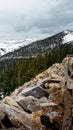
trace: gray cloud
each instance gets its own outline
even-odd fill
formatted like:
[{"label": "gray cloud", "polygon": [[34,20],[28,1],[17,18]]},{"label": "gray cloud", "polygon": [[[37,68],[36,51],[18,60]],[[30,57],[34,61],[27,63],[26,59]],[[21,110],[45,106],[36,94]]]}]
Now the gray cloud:
[{"label": "gray cloud", "polygon": [[35,37],[44,36],[48,36],[55,33],[68,29],[72,29],[73,31],[73,1],[71,0],[36,0],[0,0],[0,39],[22,39]]}]

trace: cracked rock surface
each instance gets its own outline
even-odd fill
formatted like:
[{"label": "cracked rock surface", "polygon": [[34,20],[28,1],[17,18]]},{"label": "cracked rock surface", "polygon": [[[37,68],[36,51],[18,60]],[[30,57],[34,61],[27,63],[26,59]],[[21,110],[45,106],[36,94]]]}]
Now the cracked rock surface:
[{"label": "cracked rock surface", "polygon": [[0,130],[73,130],[73,57],[69,57],[69,56],[65,58],[62,63],[59,64],[57,63],[53,65],[48,69],[37,76],[32,80],[31,81],[24,84],[13,92],[11,95],[6,97],[0,101]]}]

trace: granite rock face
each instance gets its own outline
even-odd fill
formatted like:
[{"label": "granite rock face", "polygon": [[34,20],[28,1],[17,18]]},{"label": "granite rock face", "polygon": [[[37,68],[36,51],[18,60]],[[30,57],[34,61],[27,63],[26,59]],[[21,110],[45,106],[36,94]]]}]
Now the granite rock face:
[{"label": "granite rock face", "polygon": [[73,57],[66,57],[63,61],[62,63],[58,64],[58,63],[53,65],[48,69],[37,76],[32,80],[31,81],[26,83],[22,86],[14,91],[9,97],[5,97],[1,102],[0,100],[0,130],[73,130],[73,125],[72,127],[73,121]]}]

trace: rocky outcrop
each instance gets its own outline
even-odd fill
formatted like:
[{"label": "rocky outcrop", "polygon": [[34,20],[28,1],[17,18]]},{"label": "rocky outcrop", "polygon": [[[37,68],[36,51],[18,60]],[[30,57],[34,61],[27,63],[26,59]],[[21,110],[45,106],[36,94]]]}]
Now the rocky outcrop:
[{"label": "rocky outcrop", "polygon": [[65,58],[62,63],[58,64],[58,63],[53,65],[48,69],[37,76],[32,80],[31,81],[26,83],[22,86],[14,91],[9,97],[5,97],[1,102],[0,100],[0,129],[3,130],[72,130],[73,128],[72,123],[73,125],[73,58],[71,55],[69,58],[69,56]]}]

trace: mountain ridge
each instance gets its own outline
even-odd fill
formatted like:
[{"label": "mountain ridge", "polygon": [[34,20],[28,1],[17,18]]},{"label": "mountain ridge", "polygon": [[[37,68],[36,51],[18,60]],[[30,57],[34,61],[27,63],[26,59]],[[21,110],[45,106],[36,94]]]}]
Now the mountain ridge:
[{"label": "mountain ridge", "polygon": [[[19,58],[24,58],[35,57],[40,54],[45,54],[50,52],[53,48],[62,44],[66,44],[67,42],[67,44],[73,41],[73,31],[67,30],[62,32],[61,32],[52,36],[39,40],[35,40],[35,41],[30,43],[30,44],[25,45],[27,46],[21,46],[20,48],[6,54],[0,57],[0,59],[5,58],[10,58],[8,57],[12,58],[15,57],[16,58],[21,57]],[[71,41],[70,39],[71,37]]]}]

